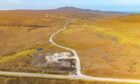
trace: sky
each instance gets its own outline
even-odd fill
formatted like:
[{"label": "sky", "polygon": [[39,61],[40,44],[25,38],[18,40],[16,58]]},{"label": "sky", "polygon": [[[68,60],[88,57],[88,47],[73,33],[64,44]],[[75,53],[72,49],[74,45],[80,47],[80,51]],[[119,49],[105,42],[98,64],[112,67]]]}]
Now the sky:
[{"label": "sky", "polygon": [[98,10],[109,11],[113,11],[130,12],[140,12],[140,0],[0,0],[0,10],[7,10],[24,9],[52,9],[62,7],[67,7],[65,6],[71,7],[75,7],[87,9]]}]

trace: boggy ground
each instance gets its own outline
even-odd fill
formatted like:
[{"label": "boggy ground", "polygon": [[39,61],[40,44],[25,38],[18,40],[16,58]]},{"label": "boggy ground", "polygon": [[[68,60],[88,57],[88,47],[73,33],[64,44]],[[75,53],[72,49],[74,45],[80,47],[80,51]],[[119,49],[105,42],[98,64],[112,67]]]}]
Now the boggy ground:
[{"label": "boggy ground", "polygon": [[65,46],[67,46],[75,49],[78,53],[81,61],[82,67],[82,72],[85,74],[93,76],[109,77],[126,78],[130,78],[139,79],[140,77],[140,71],[139,73],[140,67],[140,63],[139,59],[140,53],[139,31],[140,23],[139,25],[140,20],[138,18],[140,15],[127,15],[129,16],[116,17],[118,18],[99,20],[94,22],[92,21],[82,20],[78,20],[71,24],[68,29],[60,34],[59,35],[55,40]]},{"label": "boggy ground", "polygon": [[[119,16],[124,14],[121,14],[109,12],[93,11],[86,10],[70,7],[66,7],[62,8],[54,10],[18,10],[0,11],[0,58],[0,70],[13,71],[23,71],[38,72],[42,72],[42,70],[46,70],[47,69],[37,67],[32,65],[33,58],[38,54],[43,53],[47,53],[60,52],[65,51],[65,50],[58,48],[52,45],[48,42],[49,40],[50,35],[60,28],[62,28],[65,23],[70,21],[75,18],[80,19],[94,21],[98,19],[110,17],[110,18],[113,17]],[[43,52],[42,50],[41,52],[37,50],[39,48],[43,48]]]},{"label": "boggy ground", "polygon": [[[78,18],[79,20],[69,25],[69,29],[65,31],[58,36],[56,40],[63,45],[76,49],[79,55],[81,61],[82,67],[82,73],[89,75],[96,76],[110,77],[129,78],[140,78],[139,58],[140,54],[139,43],[139,31],[138,27],[140,27],[139,22],[139,15],[133,15],[127,16],[117,17],[113,19],[101,19],[97,21],[88,16],[88,20],[86,16],[85,12],[83,18]],[[44,12],[36,11],[4,11],[0,13],[0,49],[1,47],[0,54],[0,70],[17,71],[25,71],[37,72],[45,69],[35,67],[31,65],[32,55],[38,53],[36,50],[38,48],[42,48],[45,50],[40,53],[64,51],[51,45],[48,41],[49,36],[57,30],[61,28],[65,23],[65,22],[69,21],[67,17],[65,17],[55,14]],[[30,80],[29,78],[25,80],[21,78],[25,84],[25,81]],[[27,84],[32,84],[33,81],[28,81]],[[37,83],[43,84],[41,80],[39,83],[37,79]],[[52,82],[53,84],[58,83],[56,82]],[[75,19],[77,17],[77,16],[73,18]],[[7,82],[10,84],[11,82]],[[16,83],[19,84],[21,83]],[[97,84],[99,83],[94,83]]]},{"label": "boggy ground", "polygon": [[[32,66],[33,56],[37,56],[37,54],[64,51],[55,47],[49,43],[49,39],[50,35],[62,27],[68,19],[65,17],[58,16],[56,15],[46,13],[48,12],[29,11],[0,11],[0,53],[0,70],[13,71],[22,71],[29,72],[27,71],[34,72],[41,72],[45,69],[43,68],[39,68],[33,65]],[[36,50],[39,48],[43,48],[43,50],[41,51]]]}]

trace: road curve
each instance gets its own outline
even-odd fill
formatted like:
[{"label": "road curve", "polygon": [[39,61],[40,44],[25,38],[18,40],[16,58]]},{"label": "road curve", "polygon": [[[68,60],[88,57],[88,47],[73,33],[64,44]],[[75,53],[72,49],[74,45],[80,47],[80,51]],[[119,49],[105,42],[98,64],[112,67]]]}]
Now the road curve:
[{"label": "road curve", "polygon": [[95,77],[87,76],[81,73],[81,69],[80,60],[78,56],[78,55],[74,49],[66,47],[55,42],[54,41],[53,39],[56,35],[65,30],[69,27],[67,27],[69,23],[68,21],[66,24],[65,22],[65,24],[62,29],[61,29],[57,31],[53,34],[51,36],[49,40],[52,44],[58,47],[71,51],[74,55],[75,58],[77,62],[76,63],[76,68],[77,70],[76,75],[70,76],[72,77],[76,77],[81,79],[82,78],[88,80],[100,81],[109,82],[114,82],[129,83],[139,83],[140,84],[140,80],[128,79],[121,79],[113,78],[109,78]]},{"label": "road curve", "polygon": [[50,36],[49,42],[58,47],[61,48],[71,51],[74,55],[74,57],[76,60],[76,76],[83,77],[84,77],[83,73],[82,75],[80,71],[81,69],[80,60],[75,50],[71,48],[66,47],[58,44],[55,42],[54,42],[53,38],[58,34],[63,31],[67,29],[67,25],[70,23],[67,22],[63,27],[63,28],[55,32],[55,33]]},{"label": "road curve", "polygon": [[22,77],[29,77],[34,78],[32,77],[37,78],[45,78],[60,79],[67,79],[78,80],[76,79],[81,80],[95,81],[104,82],[111,82],[122,83],[120,84],[125,83],[127,83],[140,84],[140,80],[131,79],[127,79],[111,78],[95,77],[88,76],[81,74],[80,69],[81,71],[80,61],[78,56],[75,50],[73,49],[62,46],[54,42],[53,39],[56,35],[62,31],[66,30],[67,29],[67,25],[70,23],[67,23],[63,26],[64,27],[53,34],[51,36],[49,41],[54,45],[58,47],[66,49],[74,53],[74,55],[77,61],[77,66],[78,70],[77,71],[77,75],[68,75],[70,76],[62,75],[58,75],[48,74],[34,73],[18,72],[12,72],[4,71],[0,71],[0,75],[3,76],[7,76]]}]

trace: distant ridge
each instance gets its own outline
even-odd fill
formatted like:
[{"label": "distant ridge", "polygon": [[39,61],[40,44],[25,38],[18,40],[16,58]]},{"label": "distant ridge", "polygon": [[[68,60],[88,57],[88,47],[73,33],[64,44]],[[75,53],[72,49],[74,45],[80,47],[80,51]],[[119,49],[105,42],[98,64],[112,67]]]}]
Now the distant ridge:
[{"label": "distant ridge", "polygon": [[109,18],[113,17],[126,15],[126,13],[118,12],[106,11],[94,10],[86,9],[82,9],[74,7],[63,7],[55,9],[43,10],[24,10],[26,9],[20,10],[14,10],[0,11],[1,12],[6,12],[8,11],[10,13],[23,13],[27,14],[31,13],[38,14],[44,14],[48,13],[46,14],[51,14],[59,16],[67,17],[72,18],[90,19],[94,20],[104,18]]},{"label": "distant ridge", "polygon": [[95,10],[88,9],[84,9],[73,7],[60,7],[62,8],[58,8],[55,10],[62,11],[83,11],[91,13],[95,12],[93,13],[98,12],[103,12],[106,13],[104,12],[108,13],[121,14],[127,14],[123,12],[117,12],[111,11],[107,11]]},{"label": "distant ridge", "polygon": [[80,11],[78,12],[82,12],[95,13],[95,12],[98,13],[96,12],[102,13],[106,13],[119,14],[127,14],[123,12],[120,12],[108,11],[94,10],[88,9],[84,9],[73,7],[62,7],[54,9],[50,9],[44,10],[46,9],[41,10],[27,9],[19,9],[15,10],[17,9],[13,10],[0,10],[1,11],[41,11],[39,12],[43,11],[42,12],[52,11],[56,11],[65,12],[63,11],[75,12],[73,11],[77,12]]},{"label": "distant ridge", "polygon": [[54,10],[49,10],[49,13],[58,14],[64,16],[75,18],[90,19],[94,20],[104,18],[109,18],[113,17],[126,15],[126,13],[116,12],[107,11],[93,10],[87,9],[83,9],[72,7],[60,7],[62,8],[52,9]]}]

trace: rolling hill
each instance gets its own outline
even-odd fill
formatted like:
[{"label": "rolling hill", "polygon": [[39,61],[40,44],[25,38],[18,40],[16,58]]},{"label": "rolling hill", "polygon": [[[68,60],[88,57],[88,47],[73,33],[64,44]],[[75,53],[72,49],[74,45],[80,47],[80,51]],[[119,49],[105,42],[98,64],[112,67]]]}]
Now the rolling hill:
[{"label": "rolling hill", "polygon": [[[32,65],[33,56],[38,55],[40,52],[37,51],[38,48],[43,48],[43,53],[48,53],[64,51],[64,50],[55,47],[50,44],[48,40],[51,34],[62,27],[64,24],[72,19],[77,19],[69,25],[67,30],[58,35],[54,40],[63,45],[76,49],[80,57],[81,62],[82,66],[82,73],[93,76],[109,77],[130,78],[140,78],[139,58],[140,54],[139,55],[140,50],[139,29],[140,25],[139,24],[140,20],[138,19],[140,15],[134,15],[123,13],[107,11],[92,10],[82,9],[71,7],[65,7],[51,10],[18,10],[0,11],[0,66],[0,70],[14,71],[35,72],[40,72],[44,71],[44,68],[37,67]],[[61,83],[57,79],[55,82]],[[102,84],[100,83],[95,83],[96,84]],[[17,79],[21,81],[21,79]]]}]

